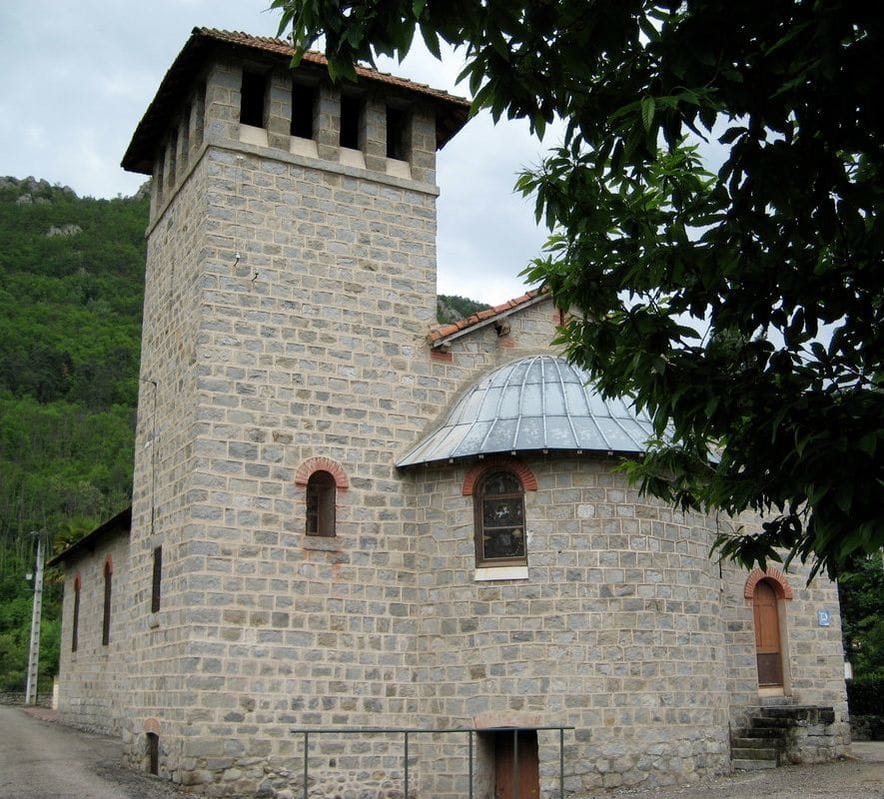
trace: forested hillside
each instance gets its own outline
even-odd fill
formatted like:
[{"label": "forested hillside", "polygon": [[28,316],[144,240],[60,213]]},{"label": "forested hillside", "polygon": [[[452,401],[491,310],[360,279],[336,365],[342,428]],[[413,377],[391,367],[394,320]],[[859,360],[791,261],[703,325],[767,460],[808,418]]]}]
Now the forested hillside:
[{"label": "forested hillside", "polygon": [[[130,496],[144,264],[148,202],[145,195],[109,200],[78,198],[70,189],[31,179],[0,178],[0,690],[18,690],[25,678],[32,587],[24,577],[34,566],[34,532],[46,535],[51,551],[79,536],[128,504]],[[41,691],[57,668],[59,585],[47,574],[41,662]]]},{"label": "forested hillside", "polygon": [[[78,198],[71,189],[31,178],[22,180],[0,177],[0,690],[20,690],[24,685],[33,587],[24,578],[34,567],[35,532],[44,534],[53,553],[125,507],[130,502],[145,252],[144,234],[148,217],[148,194],[110,200]],[[57,668],[60,588],[57,575],[48,574],[44,610],[41,690],[45,690]],[[447,322],[488,306],[465,298],[442,296],[437,299],[438,321]]]},{"label": "forested hillside", "polygon": [[437,321],[442,324],[450,323],[459,319],[463,319],[478,311],[489,307],[488,305],[457,295],[437,295]]}]

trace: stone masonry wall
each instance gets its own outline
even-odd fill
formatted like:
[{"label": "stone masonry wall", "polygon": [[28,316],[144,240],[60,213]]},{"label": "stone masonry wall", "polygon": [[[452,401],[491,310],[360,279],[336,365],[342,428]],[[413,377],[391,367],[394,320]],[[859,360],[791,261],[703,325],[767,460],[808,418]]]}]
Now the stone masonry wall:
[{"label": "stone masonry wall", "polygon": [[[807,762],[823,760],[842,754],[849,743],[849,729],[838,595],[836,586],[823,575],[817,575],[810,585],[806,585],[809,566],[794,563],[783,577],[793,592],[793,598],[780,600],[779,606],[782,616],[781,627],[785,632],[783,646],[784,691],[782,695],[759,695],[757,674],[752,600],[743,596],[749,574],[732,564],[724,564],[726,590],[722,597],[722,616],[725,626],[728,662],[727,680],[730,697],[730,717],[732,728],[738,729],[745,725],[749,716],[762,704],[788,704],[832,707],[835,712],[835,723],[825,729],[799,730],[795,749],[798,758]],[[819,610],[827,610],[831,626],[821,627],[818,622]],[[747,519],[746,524],[758,523],[757,519]]]},{"label": "stone masonry wall", "polygon": [[[435,186],[239,141],[239,66],[219,64],[206,76],[204,145],[191,171],[152,229],[144,376],[177,390],[159,399],[155,534],[147,536],[151,460],[143,453],[151,405],[147,389],[142,391],[136,506],[141,580],[135,582],[140,649],[146,680],[137,697],[128,744],[134,764],[143,758],[143,730],[158,716],[162,773],[213,795],[241,795],[288,769],[300,774],[300,749],[291,726],[397,724],[420,710],[413,674],[416,595],[412,518],[393,466],[395,454],[421,434],[422,373],[429,367],[422,340],[435,312]],[[317,456],[339,463],[350,485],[337,493],[337,537],[306,537],[304,489],[293,481],[298,465]],[[328,767],[329,755],[350,779],[368,773],[379,790],[398,774],[399,758],[378,757],[378,746],[345,748],[333,741],[316,747],[318,762]],[[144,611],[150,550],[157,540],[164,546],[163,608],[155,619]],[[411,138],[416,153],[433,152],[432,121],[416,111]],[[173,267],[184,290],[166,304],[157,299]],[[384,110],[369,103],[369,122]]]},{"label": "stone masonry wall", "polygon": [[[474,567],[473,500],[461,492],[467,466],[430,468],[417,474],[422,599],[418,679],[427,710],[441,726],[468,726],[491,719],[500,724],[563,725],[576,727],[566,733],[566,789],[579,797],[601,787],[641,787],[685,781],[728,769],[724,639],[719,614],[721,581],[707,554],[712,534],[705,517],[686,516],[641,497],[612,471],[615,459],[565,459],[552,457],[524,460],[537,479],[538,489],[525,494],[528,543],[528,578],[476,582],[480,570]],[[423,788],[434,799],[466,795],[466,751],[440,759],[429,746],[422,753]],[[541,733],[542,796],[558,796],[558,737]],[[458,775],[460,779],[436,780],[436,775]]]},{"label": "stone masonry wall", "polygon": [[[154,184],[154,207],[149,226],[134,474],[132,532],[130,550],[130,650],[127,656],[127,670],[131,675],[128,712],[123,737],[129,763],[136,768],[146,768],[146,727],[160,736],[160,774],[180,781],[187,765],[183,757],[183,737],[204,712],[196,704],[201,676],[188,656],[194,569],[203,555],[189,537],[195,464],[205,456],[196,445],[197,381],[200,367],[197,357],[199,318],[205,279],[202,264],[208,241],[206,226],[208,167],[204,151],[195,145],[186,163],[180,157],[176,183],[166,185],[161,202]],[[153,550],[162,545],[163,557],[160,612],[151,614],[151,590]]]},{"label": "stone masonry wall", "polygon": [[[66,565],[62,617],[63,634],[60,645],[59,694],[59,713],[62,722],[87,730],[120,735],[124,722],[128,684],[124,662],[128,648],[128,538],[124,535],[116,535],[107,539],[91,553],[74,559]],[[111,623],[108,645],[102,644],[104,595],[104,565],[109,556],[112,562]],[[81,580],[77,651],[72,651],[74,596],[74,582],[77,577]]]},{"label": "stone masonry wall", "polygon": [[[839,748],[844,744],[846,711],[836,587],[823,577],[817,577],[810,590],[803,590],[807,569],[799,568],[790,578],[796,590],[795,600],[786,603],[788,637],[795,643],[789,648],[787,671],[795,675],[789,690],[789,701],[811,704],[833,705],[836,709],[836,726],[826,734],[830,737],[818,748],[821,753],[833,740]],[[542,302],[507,318],[510,334],[500,337],[492,325],[455,341],[448,356],[434,359],[434,373],[442,378],[437,385],[445,399],[439,403],[446,410],[464,388],[498,365],[525,355],[549,350],[548,343],[558,316],[550,302]],[[744,720],[759,703],[751,603],[742,596],[747,575],[725,565],[725,579],[722,585],[721,627],[726,641],[727,668],[719,677],[727,680],[729,715],[733,726]],[[816,627],[816,609],[830,609],[831,628]],[[819,759],[810,753],[814,746],[812,739],[806,747],[806,758]],[[701,520],[700,524],[717,531],[718,523]],[[466,517],[465,523],[472,527],[472,517]],[[560,512],[571,513],[574,509],[563,508]],[[418,489],[415,496],[421,497],[422,490]]]},{"label": "stone masonry wall", "polygon": [[[5,706],[24,706],[26,703],[26,693],[15,691],[5,691],[0,693],[0,705]],[[52,694],[44,694],[42,693],[37,695],[36,706],[50,708],[52,705]]]}]

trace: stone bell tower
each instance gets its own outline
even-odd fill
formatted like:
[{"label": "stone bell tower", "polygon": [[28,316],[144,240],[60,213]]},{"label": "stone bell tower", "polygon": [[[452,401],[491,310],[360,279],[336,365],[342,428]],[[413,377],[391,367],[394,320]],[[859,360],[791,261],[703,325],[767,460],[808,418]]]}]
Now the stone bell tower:
[{"label": "stone bell tower", "polygon": [[367,69],[359,69],[357,84],[331,85],[322,56],[308,53],[293,71],[291,48],[282,41],[196,28],[163,80],[123,159],[124,168],[152,176],[130,561],[132,585],[129,717],[123,721],[131,761],[155,760],[159,773],[186,784],[215,783],[236,796],[265,778],[271,763],[294,755],[293,724],[396,725],[418,708],[411,680],[417,589],[408,503],[393,461],[419,435],[434,399],[424,335],[435,314],[435,153],[465,124],[469,104],[448,94]]}]

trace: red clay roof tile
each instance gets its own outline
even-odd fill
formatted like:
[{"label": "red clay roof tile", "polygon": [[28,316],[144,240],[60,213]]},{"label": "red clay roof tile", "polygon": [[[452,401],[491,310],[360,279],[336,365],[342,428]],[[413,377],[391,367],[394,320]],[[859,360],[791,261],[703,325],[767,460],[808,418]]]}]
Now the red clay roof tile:
[{"label": "red clay roof tile", "polygon": [[[222,30],[202,27],[194,29],[194,33],[210,38],[285,56],[291,59],[295,54],[294,46],[278,38],[255,36],[242,32]],[[367,67],[357,66],[356,71],[358,77],[373,81],[390,84],[462,106],[468,109],[470,105],[469,101],[430,86],[405,79]],[[324,55],[315,51],[306,51],[301,61],[326,66],[328,62]]]},{"label": "red clay roof tile", "polygon": [[506,312],[526,304],[546,292],[542,289],[534,289],[519,297],[488,309],[478,311],[465,318],[443,325],[438,325],[431,328],[426,338],[427,342],[432,346],[452,335]]}]

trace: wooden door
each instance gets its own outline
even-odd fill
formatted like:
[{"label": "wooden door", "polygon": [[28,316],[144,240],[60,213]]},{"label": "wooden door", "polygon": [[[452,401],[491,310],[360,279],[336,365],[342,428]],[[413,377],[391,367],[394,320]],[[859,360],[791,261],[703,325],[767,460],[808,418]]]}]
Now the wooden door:
[{"label": "wooden door", "polygon": [[768,581],[760,581],[755,588],[753,602],[758,678],[760,687],[774,687],[783,685],[782,659],[777,597],[774,589]]},{"label": "wooden door", "polygon": [[495,733],[495,799],[539,799],[540,793],[538,742],[536,730],[519,730],[516,737],[515,731],[499,731]]}]

